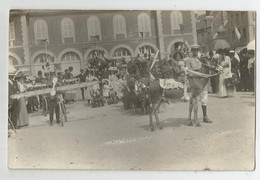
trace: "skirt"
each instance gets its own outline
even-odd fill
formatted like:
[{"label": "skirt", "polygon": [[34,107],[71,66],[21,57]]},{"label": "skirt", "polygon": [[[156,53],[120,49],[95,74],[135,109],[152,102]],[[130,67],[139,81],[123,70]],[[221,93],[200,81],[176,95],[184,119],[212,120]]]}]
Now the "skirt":
[{"label": "skirt", "polygon": [[29,125],[29,121],[28,114],[25,101],[25,98],[21,98],[19,101],[20,110],[19,115],[17,121],[17,126],[20,127],[27,126]]}]

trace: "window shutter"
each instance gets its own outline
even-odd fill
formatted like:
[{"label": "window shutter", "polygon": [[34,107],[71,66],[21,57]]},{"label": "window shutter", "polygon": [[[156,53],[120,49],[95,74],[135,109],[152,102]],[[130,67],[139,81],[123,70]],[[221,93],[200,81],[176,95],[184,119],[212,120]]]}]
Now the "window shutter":
[{"label": "window shutter", "polygon": [[40,39],[41,37],[41,31],[40,22],[37,22],[36,25],[36,34],[35,32],[36,36],[36,39]]},{"label": "window shutter", "polygon": [[14,22],[13,22],[9,24],[9,31],[10,35],[9,33],[10,42],[11,41],[15,40],[15,33]]},{"label": "window shutter", "polygon": [[68,23],[69,23],[68,20],[65,20],[64,23],[64,37],[68,37],[69,36]]},{"label": "window shutter", "polygon": [[67,34],[68,32],[68,37],[73,37],[72,28],[72,24],[71,20],[68,20],[68,30]]},{"label": "window shutter", "polygon": [[118,15],[117,17],[116,20],[117,24],[116,22],[117,26],[117,33],[120,34],[121,32],[121,21],[120,23],[121,19]]},{"label": "window shutter", "polygon": [[119,28],[120,26],[119,30],[120,28],[120,33],[122,33],[122,35],[125,31],[124,28],[125,30],[124,25],[124,20],[121,16],[119,19]]},{"label": "window shutter", "polygon": [[47,38],[47,30],[44,22],[41,22],[41,39],[43,39]]}]

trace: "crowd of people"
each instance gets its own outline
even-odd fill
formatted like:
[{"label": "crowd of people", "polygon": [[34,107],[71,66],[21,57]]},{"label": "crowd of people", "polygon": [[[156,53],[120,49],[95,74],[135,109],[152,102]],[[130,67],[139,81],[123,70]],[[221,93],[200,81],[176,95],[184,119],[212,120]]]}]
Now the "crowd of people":
[{"label": "crowd of people", "polygon": [[250,50],[244,49],[238,54],[233,50],[225,49],[220,49],[216,52],[210,51],[208,54],[210,64],[223,66],[223,73],[220,73],[219,76],[211,77],[210,80],[210,87],[209,91],[219,95],[219,97],[226,97],[235,95],[235,91],[247,91],[254,92],[254,81],[255,71],[254,67],[255,61],[254,51]]},{"label": "crowd of people", "polygon": [[[82,99],[87,101],[90,106],[95,107],[99,107],[108,104],[118,103],[119,99],[128,103],[137,97],[143,90],[148,88],[151,81],[155,79],[173,79],[184,84],[184,99],[186,99],[188,84],[185,69],[189,64],[191,70],[197,65],[193,63],[187,63],[187,60],[193,57],[193,52],[184,53],[178,49],[169,56],[170,57],[154,61],[154,58],[148,53],[143,54],[133,58],[127,62],[123,59],[117,59],[109,60],[105,58],[100,58],[96,57],[89,60],[87,66],[74,75],[73,67],[70,67],[63,72],[56,70],[53,71],[49,70],[39,71],[37,77],[28,77],[21,71],[17,72],[14,68],[9,71],[9,96],[13,94],[30,90],[27,84],[45,84],[48,88],[52,86],[53,77],[57,77],[59,81],[66,80],[74,80],[80,83],[94,81],[99,81],[99,84],[80,89],[81,93]],[[220,49],[215,52],[210,50],[208,53],[201,53],[198,59],[206,59],[207,63],[213,67],[222,66],[222,72],[218,75],[210,77],[210,83],[208,83],[208,92],[218,94],[219,97],[224,97],[233,96],[236,91],[254,91],[255,61],[254,50],[242,49],[238,56],[234,50],[224,49]],[[13,99],[9,98],[9,116],[15,128],[17,128],[29,125],[28,114],[41,108],[46,116],[50,112],[50,122],[53,123],[53,115],[56,110],[56,119],[59,123],[59,111],[57,107],[57,99],[54,100],[49,98],[49,95],[41,95],[27,98]],[[61,94],[65,103],[73,103],[77,99],[75,90],[69,90]],[[212,70],[211,75],[218,71]],[[123,105],[127,108],[126,104]]]}]

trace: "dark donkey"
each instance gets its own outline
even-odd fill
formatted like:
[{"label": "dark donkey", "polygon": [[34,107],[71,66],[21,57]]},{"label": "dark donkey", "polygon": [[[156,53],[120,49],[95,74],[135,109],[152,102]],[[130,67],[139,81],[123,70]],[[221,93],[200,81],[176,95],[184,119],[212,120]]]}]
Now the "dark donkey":
[{"label": "dark donkey", "polygon": [[[199,123],[197,115],[198,113],[198,97],[204,89],[210,79],[206,76],[202,77],[196,76],[189,76],[188,78],[189,82],[189,86],[191,97],[189,111],[189,119],[190,125],[194,125],[193,124],[191,117],[192,111],[194,108],[194,120],[195,124],[199,126]],[[152,104],[150,114],[149,113],[151,131],[154,131],[153,120],[153,115],[155,116],[156,122],[159,129],[162,129],[162,127],[159,120],[158,113],[160,106],[164,101],[164,99],[162,95],[163,94],[163,90],[160,85],[159,80],[155,80],[150,83],[150,87],[149,89],[150,93],[151,103]],[[169,99],[170,101],[180,99],[183,95],[183,90],[181,89],[172,89],[168,90],[165,90],[164,94],[165,98]],[[199,73],[202,73],[206,75],[209,75],[210,71],[209,67],[205,63],[199,71]]]}]

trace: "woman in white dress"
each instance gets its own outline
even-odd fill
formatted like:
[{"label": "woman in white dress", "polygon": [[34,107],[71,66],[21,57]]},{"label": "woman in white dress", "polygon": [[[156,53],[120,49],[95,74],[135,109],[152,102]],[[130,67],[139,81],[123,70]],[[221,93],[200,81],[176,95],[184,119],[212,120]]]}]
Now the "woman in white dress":
[{"label": "woman in white dress", "polygon": [[231,61],[229,57],[230,56],[226,56],[225,50],[222,49],[218,52],[220,53],[219,60],[219,65],[223,67],[223,71],[219,76],[219,97],[226,97],[230,96],[234,94],[234,90],[229,88],[225,85],[225,79],[230,78],[231,76]]},{"label": "woman in white dress", "polygon": [[108,80],[109,78],[109,84],[113,87],[113,91],[115,91],[118,95],[119,91],[118,80],[117,76],[116,76],[114,71],[112,71],[111,74],[110,73]]},{"label": "woman in white dress", "polygon": [[118,87],[119,91],[118,94],[118,98],[121,100],[123,97],[123,91],[125,87],[126,89],[126,81],[127,80],[123,79],[123,75],[119,75],[118,83]]},{"label": "woman in white dress", "polygon": [[[87,98],[88,104],[90,104],[91,98],[91,92],[90,94],[91,90],[91,86],[87,87],[86,86],[85,96],[86,100]],[[90,72],[86,77],[86,82],[91,82],[93,78],[92,74]]]}]

